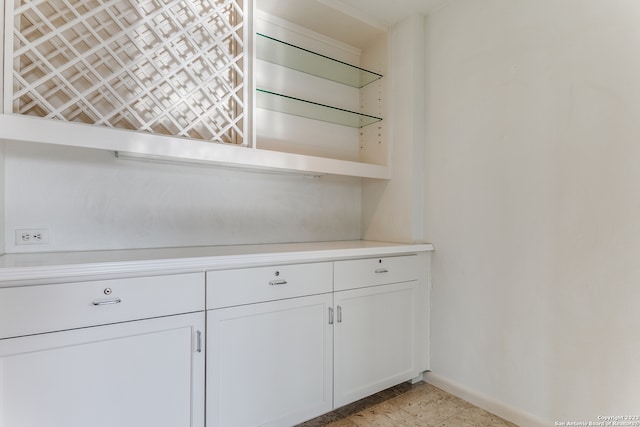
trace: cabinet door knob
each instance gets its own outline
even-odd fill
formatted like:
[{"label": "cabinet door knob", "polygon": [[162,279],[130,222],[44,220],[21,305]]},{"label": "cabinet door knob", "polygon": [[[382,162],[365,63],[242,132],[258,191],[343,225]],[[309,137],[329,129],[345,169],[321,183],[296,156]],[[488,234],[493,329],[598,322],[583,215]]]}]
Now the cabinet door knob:
[{"label": "cabinet door knob", "polygon": [[341,306],[338,305],[337,308],[337,322],[340,323],[342,322],[342,311]]},{"label": "cabinet door knob", "polygon": [[114,299],[102,300],[96,300],[91,303],[95,306],[111,305],[120,303],[123,301],[119,298],[112,298]]},{"label": "cabinet door knob", "polygon": [[269,285],[275,286],[276,285],[286,285],[288,282],[286,280],[282,279],[274,279],[269,282]]},{"label": "cabinet door knob", "polygon": [[329,324],[334,324],[334,311],[332,307],[329,307]]}]

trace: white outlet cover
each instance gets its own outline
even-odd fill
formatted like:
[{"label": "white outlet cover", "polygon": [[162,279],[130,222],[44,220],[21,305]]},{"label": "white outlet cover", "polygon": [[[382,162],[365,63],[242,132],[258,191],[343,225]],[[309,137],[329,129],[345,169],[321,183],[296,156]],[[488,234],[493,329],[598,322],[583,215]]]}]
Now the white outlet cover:
[{"label": "white outlet cover", "polygon": [[48,229],[15,229],[15,245],[45,245],[49,243],[49,233]]}]

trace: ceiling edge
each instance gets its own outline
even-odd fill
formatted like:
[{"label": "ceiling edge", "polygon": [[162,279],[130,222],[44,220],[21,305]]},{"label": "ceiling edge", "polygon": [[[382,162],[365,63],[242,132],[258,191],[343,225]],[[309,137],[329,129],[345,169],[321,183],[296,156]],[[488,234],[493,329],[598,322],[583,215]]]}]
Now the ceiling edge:
[{"label": "ceiling edge", "polygon": [[339,0],[315,0],[319,3],[323,4],[360,21],[372,27],[384,32],[388,32],[390,28],[390,24],[381,21],[368,14],[364,11],[355,8],[345,4]]}]

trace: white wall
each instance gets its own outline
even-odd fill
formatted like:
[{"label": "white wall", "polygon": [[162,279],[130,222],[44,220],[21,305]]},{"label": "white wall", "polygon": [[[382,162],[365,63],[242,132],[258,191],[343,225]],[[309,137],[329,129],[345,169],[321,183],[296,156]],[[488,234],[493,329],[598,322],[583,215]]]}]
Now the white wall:
[{"label": "white wall", "polygon": [[640,2],[625,0],[457,0],[428,17],[428,130],[426,160],[426,238],[436,245],[433,268],[432,368],[437,377],[545,421],[597,421],[597,416],[640,415],[640,109]]},{"label": "white wall", "polygon": [[5,223],[5,202],[4,198],[5,190],[5,144],[0,142],[0,255],[4,254],[5,250],[5,236],[4,227],[1,226]]},{"label": "white wall", "polygon": [[[4,152],[5,143],[0,142],[0,254],[4,254],[5,249],[4,220],[5,211],[4,196],[5,182],[4,161],[5,157]],[[4,62],[0,68],[0,93],[0,113],[4,113]],[[0,0],[0,7],[3,12],[0,16],[3,18],[0,21],[0,46],[4,46],[4,12],[5,4],[4,0]]]},{"label": "white wall", "polygon": [[[114,152],[26,143],[6,143],[6,212],[5,227],[7,252],[110,249],[287,242],[360,239],[360,179],[323,176],[317,179],[291,174],[270,174],[208,166],[165,164],[115,159]],[[14,246],[14,230],[22,228],[47,228],[50,233],[50,244],[46,246]]]},{"label": "white wall", "polygon": [[389,44],[391,69],[385,74],[389,87],[389,111],[391,119],[384,119],[390,135],[389,139],[393,142],[390,155],[392,168],[392,179],[388,181],[374,180],[363,180],[362,200],[363,225],[363,238],[370,240],[390,241],[410,243],[424,241],[423,226],[424,206],[423,154],[424,146],[424,89],[425,59],[424,40],[425,22],[423,16],[412,16],[395,25],[391,30]]}]

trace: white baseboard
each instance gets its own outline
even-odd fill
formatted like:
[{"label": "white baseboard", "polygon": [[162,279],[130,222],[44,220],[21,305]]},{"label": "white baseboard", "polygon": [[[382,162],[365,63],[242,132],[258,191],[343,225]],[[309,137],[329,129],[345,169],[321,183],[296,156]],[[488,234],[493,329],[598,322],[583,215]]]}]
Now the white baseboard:
[{"label": "white baseboard", "polygon": [[476,406],[522,427],[545,427],[554,426],[553,422],[543,420],[519,409],[511,406],[443,377],[427,371],[424,375],[425,382],[433,385]]}]

